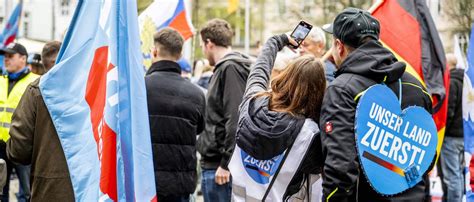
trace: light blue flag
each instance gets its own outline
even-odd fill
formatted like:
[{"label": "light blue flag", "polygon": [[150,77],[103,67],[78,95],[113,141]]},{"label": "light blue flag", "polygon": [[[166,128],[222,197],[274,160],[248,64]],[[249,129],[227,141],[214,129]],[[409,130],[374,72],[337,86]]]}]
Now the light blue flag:
[{"label": "light blue flag", "polygon": [[465,155],[466,166],[465,170],[466,188],[466,201],[470,202],[474,202],[474,157],[473,159],[474,151],[474,42],[473,44],[474,36],[474,23],[473,25],[473,29],[471,32],[470,42],[467,54],[468,65],[465,71],[463,86],[463,116]]},{"label": "light blue flag", "polygon": [[156,192],[154,180],[153,163],[143,69],[137,20],[136,0],[80,0],[57,59],[57,64],[41,78],[40,89],[60,139],[68,165],[76,201],[156,201]]}]

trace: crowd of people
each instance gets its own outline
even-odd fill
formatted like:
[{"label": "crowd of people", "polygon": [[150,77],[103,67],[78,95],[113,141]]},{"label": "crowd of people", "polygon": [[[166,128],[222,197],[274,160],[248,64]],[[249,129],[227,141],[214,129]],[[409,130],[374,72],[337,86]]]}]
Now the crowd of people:
[{"label": "crowd of people", "polygon": [[[415,105],[432,112],[432,100],[426,89],[416,78],[405,72],[406,64],[400,61],[379,42],[380,23],[365,10],[349,8],[339,13],[331,25],[323,28],[314,26],[297,51],[288,46],[298,44],[287,34],[274,35],[264,43],[256,59],[233,50],[232,46],[233,30],[229,23],[221,19],[212,19],[199,29],[200,43],[205,58],[190,64],[182,59],[183,37],[172,28],[164,28],[154,34],[154,47],[152,51],[152,64],[145,74],[157,201],[190,201],[200,180],[200,188],[205,202],[228,201],[374,201],[426,201],[430,197],[428,173],[423,173],[424,177],[420,183],[404,192],[393,196],[382,195],[374,190],[363,173],[357,154],[354,131],[356,110],[360,94],[374,84],[385,84],[400,98],[402,108]],[[0,89],[0,158],[6,160],[7,176],[1,201],[8,201],[10,175],[15,171],[20,181],[19,201],[74,201],[74,194],[66,162],[59,139],[39,90],[39,77],[52,67],[62,43],[54,41],[46,44],[41,55],[32,55],[28,60],[28,51],[20,44],[14,42],[0,51],[5,57],[6,76],[1,77]],[[455,61],[450,58],[452,71],[447,129],[440,162],[447,201],[460,201],[463,192],[461,160],[462,146],[462,121],[461,116],[462,70],[456,69]],[[261,189],[250,186],[244,175],[247,168],[258,167],[272,176],[277,163],[278,172],[270,184]],[[332,36],[331,49],[327,51],[325,31]],[[262,182],[269,178],[259,177]]]}]

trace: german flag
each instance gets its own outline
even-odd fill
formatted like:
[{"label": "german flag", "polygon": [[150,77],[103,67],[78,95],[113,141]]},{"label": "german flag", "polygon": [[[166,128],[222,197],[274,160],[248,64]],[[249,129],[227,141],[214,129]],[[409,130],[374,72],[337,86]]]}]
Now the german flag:
[{"label": "german flag", "polygon": [[373,16],[378,19],[381,25],[380,39],[384,46],[392,51],[400,61],[404,61],[407,65],[406,71],[413,75],[425,86],[432,97],[433,105],[433,117],[438,130],[438,139],[437,152],[439,154],[443,140],[446,122],[447,112],[447,106],[449,87],[449,70],[447,67],[446,59],[443,46],[433,20],[425,1],[426,0],[379,0],[370,10]]}]

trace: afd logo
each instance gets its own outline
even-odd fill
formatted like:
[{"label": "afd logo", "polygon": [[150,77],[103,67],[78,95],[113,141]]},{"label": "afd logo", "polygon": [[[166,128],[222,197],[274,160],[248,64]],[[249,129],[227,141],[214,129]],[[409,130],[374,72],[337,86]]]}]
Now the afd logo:
[{"label": "afd logo", "polygon": [[284,153],[283,153],[268,160],[258,160],[249,155],[241,149],[241,157],[243,165],[248,175],[256,182],[260,184],[265,184],[269,183],[271,177],[274,175],[278,168],[284,156]]}]

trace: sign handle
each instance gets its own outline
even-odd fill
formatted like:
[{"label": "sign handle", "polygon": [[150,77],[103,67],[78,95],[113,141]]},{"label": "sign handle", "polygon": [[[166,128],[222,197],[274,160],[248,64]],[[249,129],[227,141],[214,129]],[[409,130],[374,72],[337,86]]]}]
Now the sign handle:
[{"label": "sign handle", "polygon": [[402,83],[400,78],[399,81],[399,103],[401,107],[402,101]]}]

